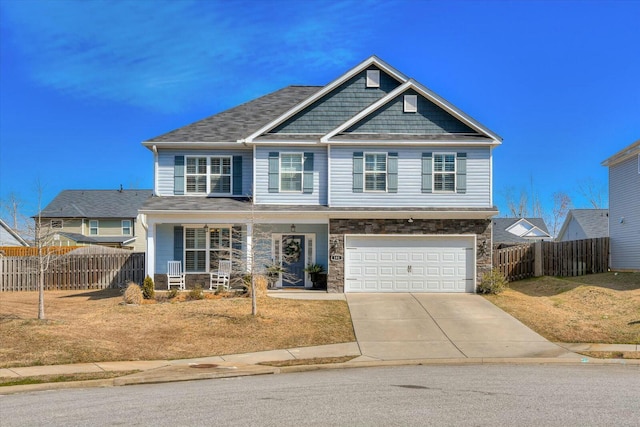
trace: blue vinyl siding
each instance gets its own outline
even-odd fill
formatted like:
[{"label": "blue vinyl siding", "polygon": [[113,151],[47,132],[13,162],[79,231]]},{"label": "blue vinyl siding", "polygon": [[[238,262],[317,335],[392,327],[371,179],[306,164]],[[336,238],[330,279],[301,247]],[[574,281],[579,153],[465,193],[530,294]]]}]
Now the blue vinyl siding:
[{"label": "blue vinyl siding", "polygon": [[[380,71],[380,88],[366,88],[366,71],[365,69],[314,103],[295,115],[273,130],[272,133],[324,134],[335,128],[371,104],[380,99],[400,85],[399,81]],[[378,69],[373,67],[369,68]]]},{"label": "blue vinyl siding", "polygon": [[[333,146],[331,150],[331,164],[332,168],[331,185],[331,207],[338,207],[453,207],[473,207],[484,208],[491,207],[490,147],[469,147],[430,149],[433,153],[446,152],[458,152],[467,154],[466,169],[466,190],[465,194],[455,193],[423,193],[422,167],[424,147],[407,147],[400,149],[396,146],[376,147],[368,151],[398,153],[397,193],[381,192],[353,192],[353,162],[354,148]],[[358,147],[358,152],[363,149]]]},{"label": "blue vinyl siding", "polygon": [[[346,132],[373,134],[380,133],[386,134],[390,133],[401,134],[417,134],[468,133],[477,134],[477,132],[429,100],[419,95],[414,90],[409,90],[389,102],[379,109],[349,128]],[[403,108],[403,97],[407,94],[414,94],[418,96],[418,113],[404,113]]]},{"label": "blue vinyl siding", "polygon": [[155,232],[156,264],[155,269],[155,274],[167,274],[167,262],[173,260],[174,260],[174,224],[157,224]]},{"label": "blue vinyl siding", "polygon": [[195,150],[191,151],[165,150],[160,150],[158,157],[158,177],[156,194],[160,196],[169,196],[174,195],[174,178],[175,156],[210,156],[214,155],[227,156],[242,156],[242,190],[241,195],[247,195],[251,193],[252,187],[252,178],[253,170],[252,151],[248,150]]},{"label": "blue vinyl siding", "polygon": [[[275,147],[258,147],[256,150],[256,188],[255,203],[260,204],[322,205],[327,205],[327,153],[326,148],[322,147],[318,148],[300,147]],[[311,193],[297,192],[285,192],[281,191],[277,192],[269,192],[269,154],[278,151],[285,153],[313,153],[313,188]]]}]

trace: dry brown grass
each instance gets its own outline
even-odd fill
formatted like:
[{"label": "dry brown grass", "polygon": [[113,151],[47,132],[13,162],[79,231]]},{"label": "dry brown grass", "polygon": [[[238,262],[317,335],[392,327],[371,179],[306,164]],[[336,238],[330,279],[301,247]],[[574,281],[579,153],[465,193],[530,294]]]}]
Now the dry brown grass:
[{"label": "dry brown grass", "polygon": [[279,299],[267,297],[258,298],[258,317],[251,317],[250,298],[224,298],[217,296],[198,301],[170,302],[133,306],[119,305],[123,298],[118,291],[110,290],[93,291],[51,291],[45,293],[45,306],[47,321],[37,321],[37,292],[3,293],[0,299],[0,367],[5,367],[125,360],[179,359],[355,341],[348,308],[345,301],[312,301]]},{"label": "dry brown grass", "polygon": [[485,297],[551,341],[570,342],[619,343],[640,344],[640,273],[605,273],[571,278],[540,277],[511,283],[510,288],[500,295],[489,295]]}]

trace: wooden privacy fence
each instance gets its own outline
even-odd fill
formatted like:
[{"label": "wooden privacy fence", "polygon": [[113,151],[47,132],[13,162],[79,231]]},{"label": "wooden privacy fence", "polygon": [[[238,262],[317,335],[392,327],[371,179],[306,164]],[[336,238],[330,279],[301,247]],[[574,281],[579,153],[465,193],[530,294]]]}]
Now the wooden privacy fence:
[{"label": "wooden privacy fence", "polygon": [[498,249],[494,250],[493,257],[493,267],[498,268],[508,281],[513,281],[520,280],[534,276],[534,269],[535,257],[533,244],[526,244]]},{"label": "wooden privacy fence", "polygon": [[[17,256],[34,256],[38,255],[38,248],[36,247],[5,246],[0,246],[0,254],[10,257]],[[82,247],[83,246],[50,246],[42,248],[42,254],[50,254],[62,255]]]},{"label": "wooden privacy fence", "polygon": [[609,267],[609,237],[562,242],[542,242],[543,270],[543,275],[565,277],[607,272]]},{"label": "wooden privacy fence", "polygon": [[540,242],[497,249],[493,253],[493,267],[498,269],[510,282],[530,277],[543,275],[563,277],[578,276],[587,274],[602,273],[608,271],[609,265],[609,237],[562,242]]},{"label": "wooden privacy fence", "polygon": [[[128,253],[90,254],[75,255],[71,254],[57,257],[44,273],[45,290],[70,290],[101,289],[118,286],[128,281],[132,281],[141,284],[144,278],[145,270],[145,253]],[[13,291],[36,291],[38,287],[38,273],[39,257],[0,257],[0,292]]]}]

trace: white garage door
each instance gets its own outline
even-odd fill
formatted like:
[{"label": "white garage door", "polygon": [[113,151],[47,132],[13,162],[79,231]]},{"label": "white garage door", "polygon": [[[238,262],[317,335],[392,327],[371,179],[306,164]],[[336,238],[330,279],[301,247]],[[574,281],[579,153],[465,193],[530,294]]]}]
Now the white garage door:
[{"label": "white garage door", "polygon": [[474,240],[473,236],[377,236],[345,236],[345,292],[474,292],[475,284],[475,257],[473,249]]}]

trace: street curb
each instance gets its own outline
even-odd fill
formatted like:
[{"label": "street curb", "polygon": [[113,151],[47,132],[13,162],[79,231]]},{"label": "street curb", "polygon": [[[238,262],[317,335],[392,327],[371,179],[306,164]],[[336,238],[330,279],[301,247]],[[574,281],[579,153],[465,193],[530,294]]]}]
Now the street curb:
[{"label": "street curb", "polygon": [[[6,395],[30,392],[67,389],[128,386],[127,385],[155,384],[201,380],[242,377],[247,376],[268,375],[329,370],[361,368],[405,366],[448,366],[501,364],[508,365],[579,365],[587,366],[594,365],[615,365],[627,367],[634,369],[640,369],[640,359],[599,359],[570,357],[572,358],[467,358],[445,359],[413,359],[384,361],[384,360],[307,365],[276,367],[265,365],[249,365],[250,369],[239,369],[235,371],[218,372],[195,372],[171,378],[171,375],[144,378],[144,372],[108,379],[37,384],[0,387],[0,395]],[[156,371],[161,368],[157,368],[145,372]]]}]

